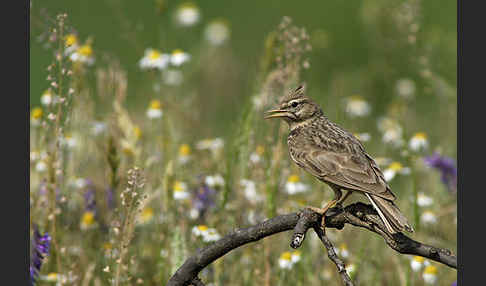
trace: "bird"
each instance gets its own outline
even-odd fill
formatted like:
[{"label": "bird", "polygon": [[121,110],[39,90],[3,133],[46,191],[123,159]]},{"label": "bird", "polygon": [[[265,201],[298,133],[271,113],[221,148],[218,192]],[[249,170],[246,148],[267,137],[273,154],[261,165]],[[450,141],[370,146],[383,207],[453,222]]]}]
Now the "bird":
[{"label": "bird", "polygon": [[277,108],[265,112],[264,119],[280,118],[287,122],[290,130],[287,139],[289,154],[292,161],[301,168],[329,186],[334,192],[334,199],[321,208],[308,207],[322,215],[321,227],[325,230],[325,214],[329,208],[337,205],[341,206],[349,195],[355,192],[361,193],[369,200],[383,222],[388,232],[392,234],[405,231],[414,232],[413,228],[394,202],[397,198],[386,181],[382,172],[373,158],[366,152],[362,143],[354,135],[328,119],[320,106],[305,94],[306,86],[302,84],[282,97]]}]

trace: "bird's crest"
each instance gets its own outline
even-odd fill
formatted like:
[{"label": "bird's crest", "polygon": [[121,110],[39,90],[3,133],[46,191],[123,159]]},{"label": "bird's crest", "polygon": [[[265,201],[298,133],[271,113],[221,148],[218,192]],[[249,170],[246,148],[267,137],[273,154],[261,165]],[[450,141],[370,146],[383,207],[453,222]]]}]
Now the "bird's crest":
[{"label": "bird's crest", "polygon": [[305,96],[305,84],[301,84],[294,90],[293,90],[286,95],[282,97],[282,98],[280,102],[281,103],[287,102],[293,99],[300,98]]}]

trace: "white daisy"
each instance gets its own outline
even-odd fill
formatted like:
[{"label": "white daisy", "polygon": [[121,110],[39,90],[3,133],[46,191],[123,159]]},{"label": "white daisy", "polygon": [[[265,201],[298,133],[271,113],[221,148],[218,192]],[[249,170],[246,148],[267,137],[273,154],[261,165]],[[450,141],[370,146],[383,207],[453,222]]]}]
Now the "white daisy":
[{"label": "white daisy", "polygon": [[306,191],[309,189],[308,185],[302,183],[300,180],[299,176],[294,174],[294,175],[289,176],[285,185],[285,189],[287,193],[291,195],[301,193]]},{"label": "white daisy", "polygon": [[410,265],[413,271],[417,272],[418,271],[424,266],[424,261],[425,261],[424,257],[418,256],[413,256],[413,258],[411,260]]},{"label": "white daisy", "polygon": [[346,106],[346,112],[352,117],[360,117],[365,116],[369,114],[371,110],[371,108],[367,101],[366,101],[360,96],[351,96],[351,97],[347,99]]},{"label": "white daisy", "polygon": [[184,3],[178,7],[175,13],[175,17],[177,22],[180,26],[187,26],[185,27],[196,25],[200,19],[200,12],[198,7],[193,3]]},{"label": "white daisy", "polygon": [[157,119],[162,117],[163,113],[161,107],[162,106],[160,101],[155,99],[151,101],[148,109],[147,110],[146,115],[151,119]]},{"label": "white daisy", "polygon": [[264,148],[262,145],[258,145],[256,148],[255,152],[252,152],[250,155],[249,159],[251,163],[256,164],[262,161],[262,159],[264,152]]},{"label": "white daisy", "polygon": [[424,212],[423,212],[420,218],[421,222],[425,224],[433,224],[437,223],[437,216],[431,211],[426,211]]},{"label": "white daisy", "polygon": [[244,189],[244,194],[247,199],[251,202],[255,203],[259,202],[263,200],[263,196],[259,194],[258,193],[257,191],[255,182],[250,180],[244,179],[243,178],[240,182],[241,185]]},{"label": "white daisy", "polygon": [[390,118],[385,117],[378,120],[378,129],[382,132],[383,136],[382,139],[385,143],[389,143],[395,147],[399,147],[403,145],[403,131],[400,125],[394,120]]},{"label": "white daisy", "polygon": [[173,51],[170,57],[170,61],[172,65],[177,66],[179,66],[186,62],[190,60],[191,56],[187,53],[186,53],[179,49],[177,49]]},{"label": "white daisy", "polygon": [[225,184],[224,178],[219,174],[217,174],[213,176],[206,176],[205,178],[205,182],[208,186],[213,187],[223,187]]},{"label": "white daisy", "polygon": [[81,46],[74,51],[70,56],[70,59],[74,62],[84,63],[88,65],[92,65],[93,64],[95,60],[93,55],[93,51],[91,45],[87,44],[82,46]]},{"label": "white daisy", "polygon": [[91,133],[95,136],[97,136],[103,133],[106,129],[106,123],[98,121],[96,121],[92,123],[91,129]]},{"label": "white daisy", "polygon": [[217,229],[211,228],[210,227],[204,235],[203,233],[203,241],[206,242],[211,242],[219,240],[221,237],[216,230]]},{"label": "white daisy", "polygon": [[78,39],[76,35],[74,34],[67,34],[65,38],[65,44],[64,55],[69,55],[71,54],[79,48]]},{"label": "white daisy", "polygon": [[282,269],[291,269],[293,265],[292,260],[292,256],[291,252],[287,251],[281,254],[279,260],[278,259],[279,267]]},{"label": "white daisy", "polygon": [[186,164],[191,158],[191,150],[189,145],[187,144],[183,144],[179,147],[178,156],[178,162],[182,164]]},{"label": "white daisy", "polygon": [[410,139],[409,144],[410,149],[414,151],[418,151],[426,149],[428,147],[428,143],[427,136],[425,133],[421,132],[414,134],[414,136]]},{"label": "white daisy", "polygon": [[205,29],[204,34],[207,41],[213,45],[217,46],[223,44],[230,36],[230,30],[227,21],[223,20],[213,20],[213,21],[209,23]]},{"label": "white daisy", "polygon": [[432,265],[430,265],[425,268],[423,273],[422,276],[426,284],[435,284],[437,280],[437,273],[438,271],[436,267]]},{"label": "white daisy", "polygon": [[417,204],[422,207],[426,207],[432,205],[433,203],[433,198],[425,195],[424,193],[418,193],[417,196]]},{"label": "white daisy", "polygon": [[383,172],[384,177],[387,182],[391,181],[396,175],[396,174],[400,174],[405,175],[410,174],[410,168],[408,167],[404,167],[401,163],[397,162],[394,162],[390,164]]},{"label": "white daisy", "polygon": [[173,198],[176,200],[185,200],[189,199],[190,195],[191,194],[187,191],[187,187],[186,183],[178,181],[175,181],[173,187]]},{"label": "white daisy", "polygon": [[139,62],[139,64],[140,68],[144,70],[149,69],[157,69],[161,70],[165,69],[168,65],[170,60],[170,56],[159,51],[151,48],[145,50],[144,56]]},{"label": "white daisy", "polygon": [[222,148],[224,147],[224,140],[220,138],[216,138],[212,139],[206,139],[199,141],[196,145],[196,149],[201,150],[205,150],[218,151]]},{"label": "white daisy", "polygon": [[396,82],[396,90],[398,95],[405,98],[410,98],[414,96],[416,88],[415,86],[415,82],[413,80],[406,78],[402,79],[401,79]]}]

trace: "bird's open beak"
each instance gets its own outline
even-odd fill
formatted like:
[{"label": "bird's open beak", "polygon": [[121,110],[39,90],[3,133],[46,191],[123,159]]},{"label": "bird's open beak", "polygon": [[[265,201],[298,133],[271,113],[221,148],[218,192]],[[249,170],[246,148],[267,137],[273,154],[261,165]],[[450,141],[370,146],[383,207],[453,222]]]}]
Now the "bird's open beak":
[{"label": "bird's open beak", "polygon": [[289,117],[289,115],[288,111],[281,109],[272,109],[274,110],[269,110],[265,112],[264,120],[265,119],[275,118],[284,117]]}]

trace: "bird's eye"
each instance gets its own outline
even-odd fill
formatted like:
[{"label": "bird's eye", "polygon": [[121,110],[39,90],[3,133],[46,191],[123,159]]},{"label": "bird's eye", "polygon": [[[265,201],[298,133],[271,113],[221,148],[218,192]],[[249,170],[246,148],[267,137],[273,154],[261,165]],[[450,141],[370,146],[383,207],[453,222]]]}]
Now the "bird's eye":
[{"label": "bird's eye", "polygon": [[294,108],[297,107],[299,103],[298,102],[294,102],[292,104],[291,102],[291,106]]}]

